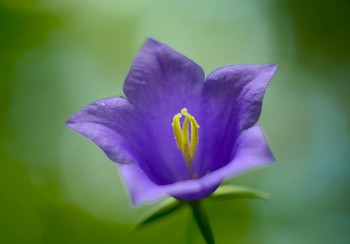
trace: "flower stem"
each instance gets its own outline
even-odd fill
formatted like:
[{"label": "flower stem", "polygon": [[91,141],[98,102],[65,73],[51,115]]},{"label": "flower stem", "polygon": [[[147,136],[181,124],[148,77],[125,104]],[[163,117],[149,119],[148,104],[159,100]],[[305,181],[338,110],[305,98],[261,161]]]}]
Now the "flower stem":
[{"label": "flower stem", "polygon": [[202,207],[200,202],[198,201],[194,202],[189,202],[192,212],[194,218],[201,233],[207,244],[215,244],[215,242],[213,234],[206,214]]},{"label": "flower stem", "polygon": [[187,244],[193,244],[194,242],[195,237],[194,234],[194,220],[192,216],[189,216],[188,222],[188,226],[185,242]]}]

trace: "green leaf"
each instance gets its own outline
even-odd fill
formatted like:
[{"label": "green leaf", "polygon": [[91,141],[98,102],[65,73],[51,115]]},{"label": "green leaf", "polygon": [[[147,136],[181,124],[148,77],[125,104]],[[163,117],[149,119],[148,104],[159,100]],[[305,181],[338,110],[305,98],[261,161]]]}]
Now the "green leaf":
[{"label": "green leaf", "polygon": [[164,200],[157,205],[144,215],[136,227],[136,231],[147,225],[163,218],[171,214],[180,209],[183,205],[183,203],[173,198],[169,198]]},{"label": "green leaf", "polygon": [[230,185],[221,185],[211,196],[207,198],[211,200],[224,199],[242,199],[242,198],[259,199],[268,200],[269,194],[261,191],[246,187],[242,186]]}]

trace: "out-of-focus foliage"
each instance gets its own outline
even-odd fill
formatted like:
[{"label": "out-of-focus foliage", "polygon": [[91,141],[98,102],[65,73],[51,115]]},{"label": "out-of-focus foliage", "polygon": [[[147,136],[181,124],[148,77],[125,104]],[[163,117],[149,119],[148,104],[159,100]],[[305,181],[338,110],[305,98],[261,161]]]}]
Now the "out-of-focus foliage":
[{"label": "out-of-focus foliage", "polygon": [[98,99],[122,94],[123,81],[134,56],[146,37],[152,37],[166,43],[195,60],[208,72],[219,66],[236,63],[278,63],[280,67],[267,92],[260,121],[268,137],[277,161],[275,166],[261,169],[233,178],[230,183],[250,186],[270,193],[270,201],[233,200],[229,201],[207,201],[205,205],[218,243],[347,243],[350,238],[350,197],[349,193],[350,177],[350,109],[349,92],[350,62],[349,1],[262,1],[258,0],[242,1],[100,1],[0,0],[0,217],[0,243],[185,243],[189,240],[202,243],[187,210],[137,232],[130,231],[151,206],[132,207],[115,165],[94,145],[64,126],[65,121],[84,106]]}]

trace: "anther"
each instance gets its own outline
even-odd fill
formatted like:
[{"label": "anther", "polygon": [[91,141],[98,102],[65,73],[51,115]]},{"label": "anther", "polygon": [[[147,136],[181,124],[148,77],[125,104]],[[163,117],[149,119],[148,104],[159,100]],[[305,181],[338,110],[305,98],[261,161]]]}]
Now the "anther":
[{"label": "anther", "polygon": [[[198,130],[199,126],[197,122],[193,116],[187,112],[186,108],[181,109],[181,114],[179,113],[174,116],[172,125],[176,142],[179,149],[183,155],[186,161],[187,167],[191,167],[198,143]],[[183,121],[182,128],[181,127],[180,118],[181,120],[182,115],[185,117]],[[189,136],[189,130],[191,130],[191,139]]]}]

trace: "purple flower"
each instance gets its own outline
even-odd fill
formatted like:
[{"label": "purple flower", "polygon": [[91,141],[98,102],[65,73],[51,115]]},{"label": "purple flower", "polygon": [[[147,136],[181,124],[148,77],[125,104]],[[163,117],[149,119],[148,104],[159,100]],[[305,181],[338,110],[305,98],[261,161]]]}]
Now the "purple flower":
[{"label": "purple flower", "polygon": [[124,85],[125,98],[117,97],[99,100],[89,105],[76,114],[67,122],[68,126],[97,144],[111,160],[118,163],[121,174],[131,194],[133,204],[154,200],[169,195],[184,201],[195,201],[210,195],[227,178],[247,170],[273,162],[274,159],[261,128],[255,124],[259,118],[264,92],[277,67],[276,65],[230,65],[214,70],[205,78],[203,70],[196,63],[165,45],[153,39],[148,39],[134,60]]}]

